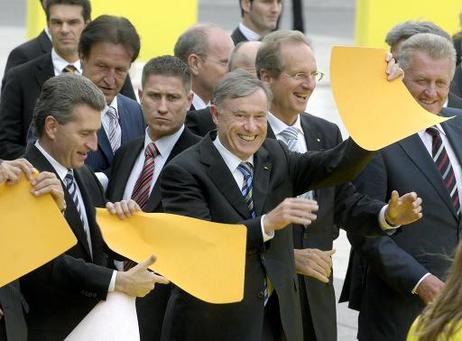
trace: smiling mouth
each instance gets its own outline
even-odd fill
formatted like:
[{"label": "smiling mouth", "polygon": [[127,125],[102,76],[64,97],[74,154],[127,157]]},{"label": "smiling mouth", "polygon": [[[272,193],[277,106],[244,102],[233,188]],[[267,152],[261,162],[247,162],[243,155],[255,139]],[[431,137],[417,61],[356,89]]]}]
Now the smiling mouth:
[{"label": "smiling mouth", "polygon": [[309,95],[303,95],[294,93],[294,96],[305,101],[307,100],[308,96]]},{"label": "smiling mouth", "polygon": [[258,135],[246,135],[238,134],[239,137],[243,140],[247,142],[252,142],[256,140],[257,136]]}]

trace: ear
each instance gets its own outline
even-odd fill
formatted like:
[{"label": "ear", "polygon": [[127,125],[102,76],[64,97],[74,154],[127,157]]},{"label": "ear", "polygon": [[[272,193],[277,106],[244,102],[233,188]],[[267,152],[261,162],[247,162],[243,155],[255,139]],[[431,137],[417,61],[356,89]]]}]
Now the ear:
[{"label": "ear", "polygon": [[210,111],[212,118],[212,119],[216,126],[218,126],[218,119],[219,113],[217,108],[216,105],[212,104],[210,107]]},{"label": "ear", "polygon": [[260,80],[261,80],[269,84],[270,84],[273,78],[271,72],[265,69],[261,69],[259,74]]},{"label": "ear", "polygon": [[140,101],[142,101],[143,95],[143,90],[139,88],[138,91],[138,97]]},{"label": "ear", "polygon": [[194,94],[191,89],[187,95],[188,107],[188,111],[191,106]]},{"label": "ear", "polygon": [[55,140],[59,124],[57,120],[52,116],[48,116],[45,118],[43,134],[47,136],[47,138],[51,140]]},{"label": "ear", "polygon": [[198,55],[193,53],[188,56],[187,61],[191,71],[194,76],[198,76],[199,71],[202,61],[201,57]]},{"label": "ear", "polygon": [[241,6],[243,11],[246,13],[250,12],[251,6],[251,1],[249,0],[240,0]]}]

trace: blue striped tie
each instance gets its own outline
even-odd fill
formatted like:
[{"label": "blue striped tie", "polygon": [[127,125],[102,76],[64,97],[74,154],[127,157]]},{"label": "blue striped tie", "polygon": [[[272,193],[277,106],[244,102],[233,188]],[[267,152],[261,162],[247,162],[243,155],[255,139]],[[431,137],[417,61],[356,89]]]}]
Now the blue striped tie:
[{"label": "blue striped tie", "polygon": [[241,192],[244,198],[245,202],[248,207],[251,217],[254,218],[256,217],[256,213],[254,208],[253,197],[252,198],[253,192],[253,167],[251,163],[247,162],[243,162],[238,165],[237,169],[242,173],[244,178],[244,182],[242,187]]},{"label": "blue striped tie", "polygon": [[298,132],[299,132],[298,128],[297,128],[293,126],[289,126],[281,132],[280,133],[280,134],[284,139],[290,151],[298,151],[296,147],[296,146],[298,139]]}]

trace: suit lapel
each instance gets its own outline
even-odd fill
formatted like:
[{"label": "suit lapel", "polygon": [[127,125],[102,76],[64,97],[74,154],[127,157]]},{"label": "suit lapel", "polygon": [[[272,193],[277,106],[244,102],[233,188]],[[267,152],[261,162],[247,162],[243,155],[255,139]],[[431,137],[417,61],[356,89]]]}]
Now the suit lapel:
[{"label": "suit lapel", "polygon": [[111,194],[111,198],[123,198],[125,187],[131,174],[134,165],[144,146],[144,136],[131,143],[130,144],[131,148],[129,150],[125,150],[123,155],[121,155],[122,159],[119,165],[120,169],[114,170],[117,175],[117,179],[114,179],[114,190]]},{"label": "suit lapel", "polygon": [[236,183],[233,176],[220,154],[216,149],[209,134],[201,141],[200,150],[200,154],[201,162],[209,166],[207,173],[210,178],[215,184],[218,190],[242,217],[247,218],[250,216],[249,210],[245,202],[241,192]]},{"label": "suit lapel", "polygon": [[41,88],[45,81],[53,77],[54,77],[54,69],[51,56],[51,53],[47,53],[47,54],[43,56],[40,60],[40,62],[36,63],[36,71],[35,75],[34,75],[38,85]]},{"label": "suit lapel", "polygon": [[409,137],[398,142],[400,146],[416,166],[427,179],[429,183],[433,186],[435,190],[454,215],[455,215],[455,211],[450,199],[447,189],[444,184],[440,173],[420,138],[417,133]]},{"label": "suit lapel", "polygon": [[[85,249],[89,256],[90,256],[89,248],[84,229],[83,224],[78,213],[73,200],[66,189],[66,185],[61,181],[64,191],[65,199],[67,206],[65,213],[65,218],[77,239],[78,239],[80,243]],[[40,171],[47,171],[55,173],[59,179],[58,175],[55,170],[52,166],[35,146],[31,145],[25,155],[26,159],[27,159]]]},{"label": "suit lapel", "polygon": [[126,108],[124,104],[123,100],[119,94],[117,98],[118,100],[118,108],[119,122],[121,129],[121,144],[124,145],[127,141],[128,143],[127,138],[128,140],[130,135],[129,132],[131,123],[129,119],[130,119],[130,113],[126,112]]},{"label": "suit lapel", "polygon": [[101,127],[97,134],[98,139],[98,143],[99,149],[105,157],[108,160],[109,164],[113,162],[112,161],[114,155],[107,135],[105,130],[103,126],[101,126]]},{"label": "suit lapel", "polygon": [[462,135],[462,126],[457,118],[444,122],[441,124],[444,130],[454,152],[460,164],[462,165],[462,145],[461,141]]},{"label": "suit lapel", "polygon": [[260,147],[260,148],[254,156],[254,165],[253,192],[253,198],[255,209],[257,216],[262,215],[265,201],[269,193],[268,192],[270,177],[272,169],[272,164],[267,151],[264,147]]},{"label": "suit lapel", "polygon": [[45,30],[43,30],[38,37],[39,44],[43,53],[49,53],[52,48],[52,44],[50,39],[46,33]]}]

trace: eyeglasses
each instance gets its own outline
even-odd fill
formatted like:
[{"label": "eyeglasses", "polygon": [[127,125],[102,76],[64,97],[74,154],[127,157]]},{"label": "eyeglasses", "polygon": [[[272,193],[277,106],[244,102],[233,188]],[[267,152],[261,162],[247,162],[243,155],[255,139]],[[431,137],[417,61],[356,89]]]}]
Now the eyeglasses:
[{"label": "eyeglasses", "polygon": [[282,73],[293,79],[299,81],[308,81],[312,79],[316,80],[314,81],[319,81],[324,77],[324,73],[323,73],[319,71],[314,71],[310,73],[308,73],[300,72],[292,75],[285,72]]}]

